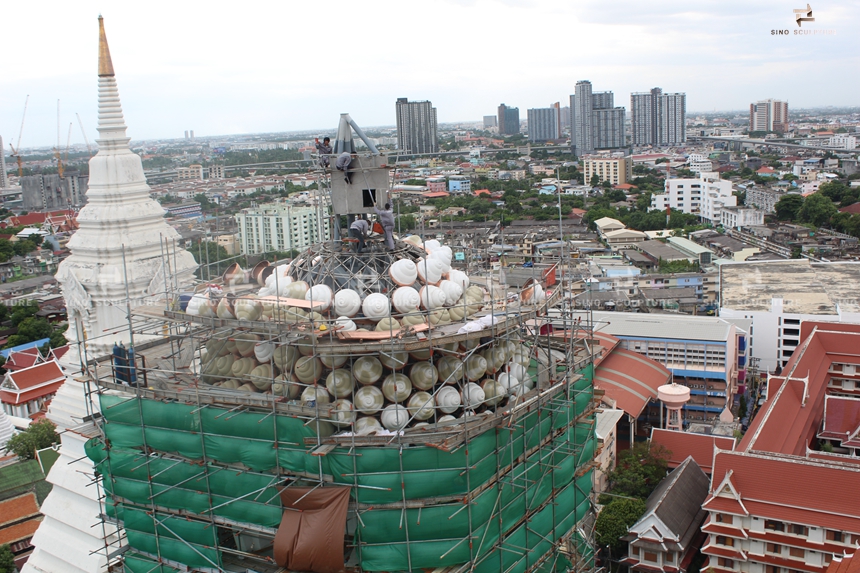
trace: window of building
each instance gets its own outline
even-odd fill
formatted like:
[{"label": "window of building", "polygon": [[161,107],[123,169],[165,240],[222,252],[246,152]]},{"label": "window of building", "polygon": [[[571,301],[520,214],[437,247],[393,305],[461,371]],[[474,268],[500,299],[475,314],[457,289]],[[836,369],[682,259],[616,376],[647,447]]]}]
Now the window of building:
[{"label": "window of building", "polygon": [[734,538],[723,536],[716,536],[716,543],[720,545],[728,546],[733,547],[735,542]]},{"label": "window of building", "polygon": [[723,567],[721,568],[733,569],[734,567],[734,561],[730,559],[720,557],[719,559],[718,557],[718,566]]},{"label": "window of building", "polygon": [[765,568],[765,572],[768,573],[781,573],[781,568],[776,566],[768,565]]},{"label": "window of building", "polygon": [[806,526],[795,524],[793,524],[791,528],[791,533],[802,536],[808,536],[808,529]]},{"label": "window of building", "polygon": [[790,547],[789,552],[790,556],[795,558],[804,559],[805,557],[805,550],[800,548]]},{"label": "window of building", "polygon": [[658,561],[658,554],[655,552],[643,551],[642,556],[643,554],[643,560],[649,562],[653,563],[657,563]]},{"label": "window of building", "polygon": [[843,542],[844,537],[842,532],[838,531],[830,530],[826,530],[826,538],[828,541],[839,542],[839,543]]},{"label": "window of building", "polygon": [[766,546],[766,552],[776,554],[781,554],[781,547],[779,544],[771,543],[767,543]]},{"label": "window of building", "polygon": [[720,523],[732,524],[734,519],[732,515],[717,513],[716,516],[716,520],[719,524]]}]

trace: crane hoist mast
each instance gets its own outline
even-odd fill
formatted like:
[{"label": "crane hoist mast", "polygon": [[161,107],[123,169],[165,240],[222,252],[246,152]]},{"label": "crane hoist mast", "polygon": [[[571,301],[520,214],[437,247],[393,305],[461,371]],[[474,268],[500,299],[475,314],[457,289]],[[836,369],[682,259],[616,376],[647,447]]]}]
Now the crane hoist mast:
[{"label": "crane hoist mast", "polygon": [[29,98],[29,94],[27,94],[25,102],[24,111],[22,115],[22,120],[17,141],[17,148],[10,143],[10,147],[12,151],[11,156],[16,158],[18,167],[18,174],[19,178],[23,176],[23,162],[20,154],[21,148],[21,140]]}]

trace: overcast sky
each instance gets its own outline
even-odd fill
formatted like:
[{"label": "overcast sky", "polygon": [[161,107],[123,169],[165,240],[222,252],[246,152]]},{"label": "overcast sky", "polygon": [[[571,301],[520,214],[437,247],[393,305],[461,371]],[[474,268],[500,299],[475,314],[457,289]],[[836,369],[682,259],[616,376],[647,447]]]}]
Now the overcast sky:
[{"label": "overcast sky", "polygon": [[[791,107],[860,105],[860,1],[811,1],[815,23],[803,23],[803,30],[835,30],[835,35],[795,36],[794,8],[801,8],[801,0],[709,1],[474,0],[396,1],[161,1],[133,2],[66,0],[62,2],[4,2],[1,33],[4,54],[0,87],[0,131],[6,146],[17,139],[25,97],[31,95],[23,137],[24,147],[55,144],[57,137],[56,99],[61,99],[61,142],[65,145],[69,123],[74,122],[71,143],[84,143],[74,114],[79,112],[91,141],[97,137],[97,15],[103,14],[130,137],[137,139],[182,137],[185,129],[194,129],[196,136],[334,128],[340,112],[349,112],[361,126],[393,125],[396,97],[433,101],[440,122],[475,120],[495,112],[499,102],[525,109],[566,101],[577,80],[590,79],[596,91],[613,90],[616,104],[629,107],[629,94],[659,86],[670,92],[686,92],[688,112],[745,109],[751,101],[770,97],[787,100]],[[789,30],[790,36],[773,36],[773,29]]]}]

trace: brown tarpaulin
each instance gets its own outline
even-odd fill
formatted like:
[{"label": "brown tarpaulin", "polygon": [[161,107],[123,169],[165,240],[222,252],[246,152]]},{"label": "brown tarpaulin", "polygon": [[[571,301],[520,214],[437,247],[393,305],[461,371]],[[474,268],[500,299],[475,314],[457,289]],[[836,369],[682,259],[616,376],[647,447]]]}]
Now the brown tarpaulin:
[{"label": "brown tarpaulin", "polygon": [[274,540],[274,557],[278,565],[294,571],[309,571],[317,573],[339,573],[345,570],[343,551],[347,512],[350,491],[350,487],[320,487],[316,488],[298,487],[290,487],[281,490],[280,496],[284,509],[281,522]]}]

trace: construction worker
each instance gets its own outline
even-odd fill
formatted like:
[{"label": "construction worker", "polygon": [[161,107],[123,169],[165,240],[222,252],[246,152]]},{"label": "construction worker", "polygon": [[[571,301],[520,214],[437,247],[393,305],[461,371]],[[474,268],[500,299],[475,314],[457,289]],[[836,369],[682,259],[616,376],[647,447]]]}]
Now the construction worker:
[{"label": "construction worker", "polygon": [[368,221],[363,218],[359,217],[350,225],[349,234],[350,238],[357,239],[357,242],[355,246],[356,252],[361,254],[365,246],[365,237],[369,234],[370,228]]},{"label": "construction worker", "polygon": [[385,203],[384,207],[381,211],[378,207],[374,206],[374,208],[379,218],[379,221],[383,228],[387,247],[389,251],[394,249],[393,231],[395,225],[393,211],[390,203]]},{"label": "construction worker", "polygon": [[323,142],[320,144],[319,138],[315,138],[315,145],[319,155],[319,166],[325,169],[329,167],[330,163],[330,156],[332,153],[332,148],[329,137],[324,137]]},{"label": "construction worker", "polygon": [[336,161],[336,169],[344,172],[344,181],[351,185],[352,172],[349,169],[350,165],[355,161],[357,165],[357,154],[345,151],[339,155]]}]

